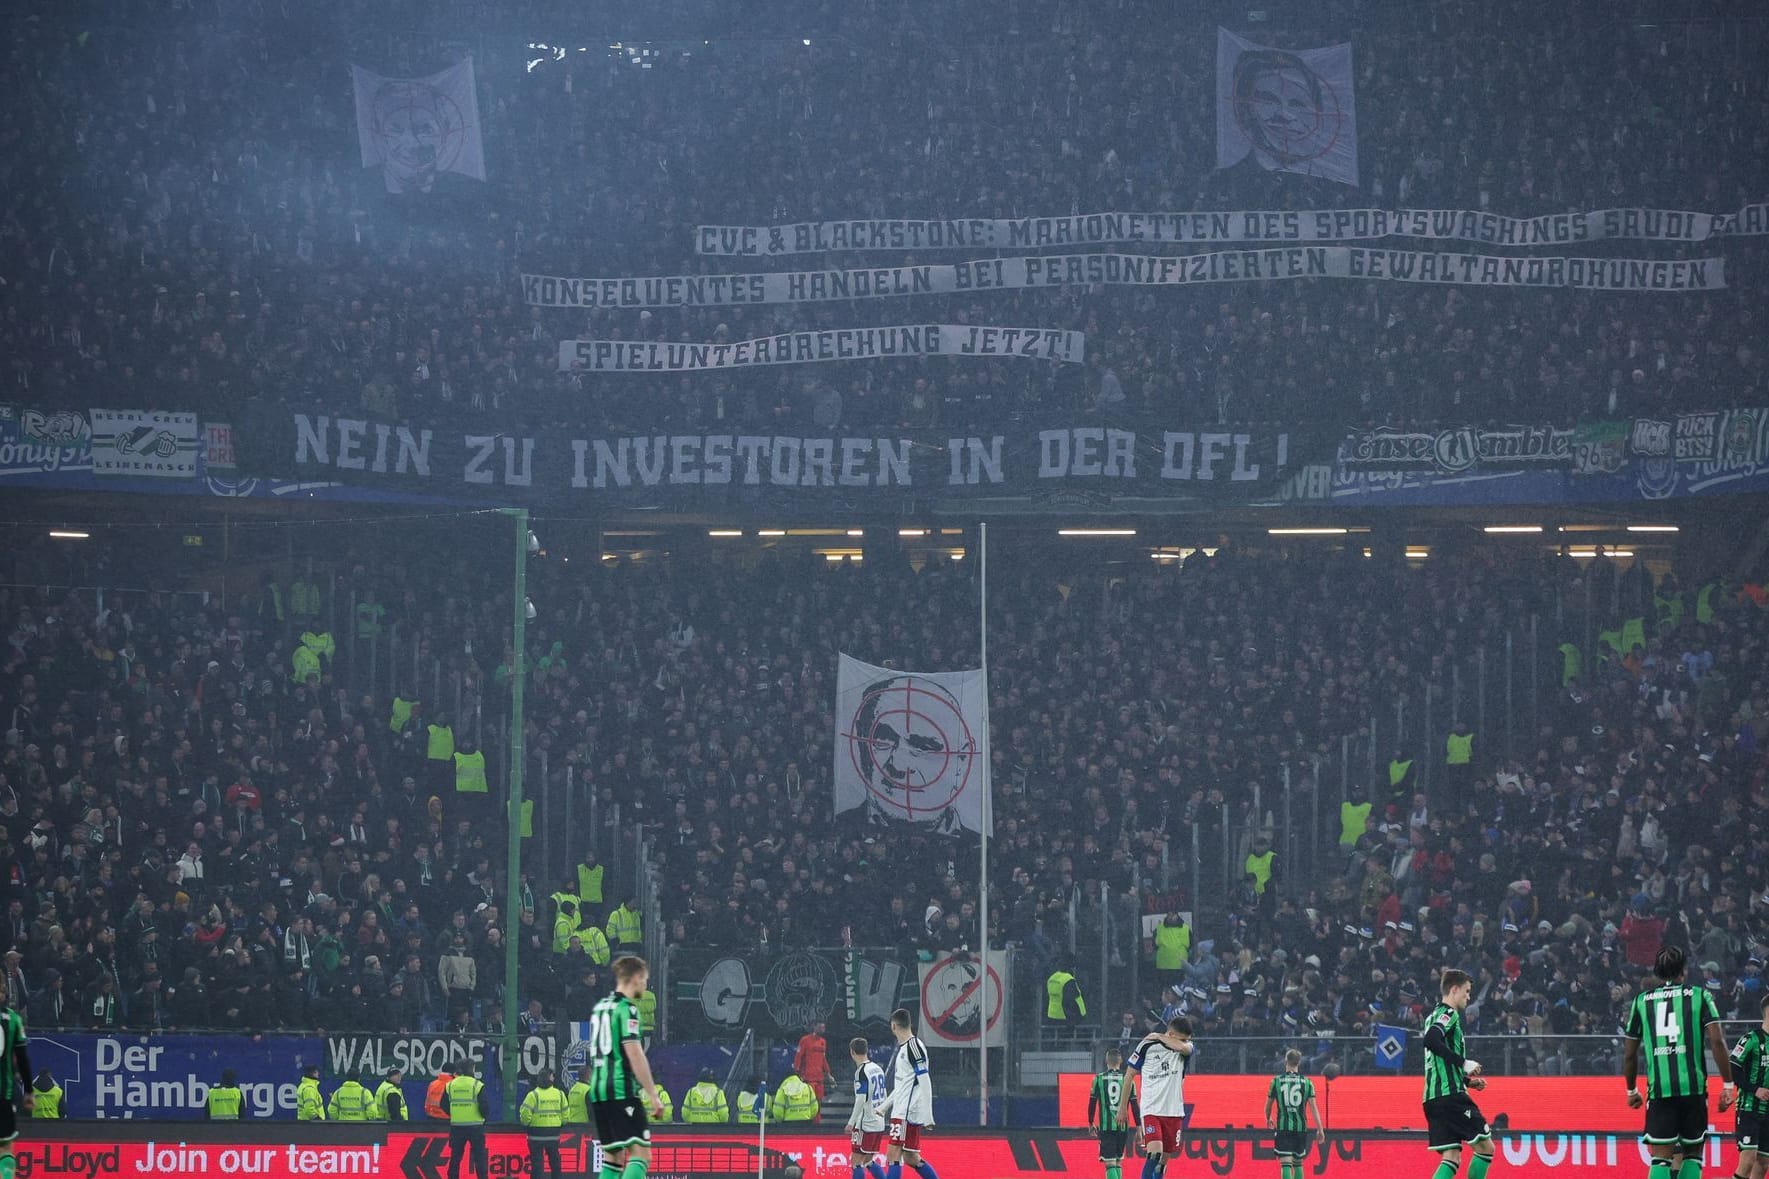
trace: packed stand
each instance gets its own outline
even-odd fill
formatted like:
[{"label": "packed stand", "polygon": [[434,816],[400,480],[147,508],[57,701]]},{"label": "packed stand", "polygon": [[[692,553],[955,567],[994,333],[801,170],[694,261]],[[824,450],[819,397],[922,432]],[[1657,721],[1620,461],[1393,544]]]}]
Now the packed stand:
[{"label": "packed stand", "polygon": [[[1068,963],[1069,937],[1097,946],[1099,914],[1085,902],[1108,883],[1122,931],[1162,892],[1194,910],[1180,962],[1149,960],[1143,996],[1095,993],[1093,1002],[1128,1003],[1132,1025],[1172,1004],[1211,1033],[1358,1032],[1418,1015],[1439,965],[1472,967],[1482,991],[1476,1029],[1610,1032],[1659,939],[1686,943],[1728,1013],[1752,1012],[1761,977],[1765,872],[1753,838],[1709,847],[1714,815],[1744,833],[1761,807],[1764,614],[1750,595],[1648,584],[1643,571],[1447,555],[1418,570],[1362,558],[1250,556],[1228,552],[1115,580],[1056,574],[1033,553],[996,561],[991,636],[997,831],[990,943],[1018,943],[1034,976]],[[415,557],[343,573],[335,590],[435,654],[448,704],[352,692],[336,659],[303,645],[332,614],[310,574],[265,583],[226,611],[193,595],[68,595],[5,590],[0,808],[10,884],[8,993],[39,1026],[272,1027],[498,1030],[508,914],[514,911],[525,1019],[572,1018],[602,988],[608,957],[644,937],[624,889],[598,871],[579,809],[568,879],[525,879],[518,905],[507,904],[495,795],[461,795],[457,761],[432,758],[431,726],[449,726],[463,758],[478,753],[467,714],[494,719],[510,672],[498,578],[460,562],[435,598],[403,572],[440,538],[417,528],[376,551]],[[946,838],[830,817],[832,651],[934,671],[973,662],[976,592],[966,567],[937,562],[918,572],[881,554],[861,568],[790,560],[705,575],[536,563],[527,743],[580,798],[647,828],[658,852],[665,945],[750,950],[840,945],[844,924],[904,954],[979,946],[973,859]],[[1583,578],[1597,603],[1679,602],[1680,620],[1566,682],[1508,763],[1490,733],[1474,733],[1476,760],[1415,799],[1418,770],[1353,781],[1350,802],[1368,817],[1341,825],[1336,791],[1305,768],[1426,679],[1442,686],[1457,652],[1502,646],[1505,620],[1535,613],[1582,634]],[[1321,791],[1317,878],[1282,859],[1232,892],[1185,898],[1193,827],[1216,874],[1227,825],[1231,874],[1268,848],[1253,792],[1270,798],[1287,760],[1302,800]],[[1606,633],[1625,616],[1606,607],[1588,625]]]},{"label": "packed stand", "polygon": [[[216,27],[128,27],[124,13],[8,24],[21,107],[0,135],[0,178],[13,196],[0,226],[0,336],[11,398],[50,406],[170,406],[235,421],[242,398],[411,420],[478,420],[587,434],[668,426],[795,430],[961,428],[1085,413],[1176,422],[1557,421],[1761,402],[1765,370],[1751,325],[1762,239],[1728,239],[1691,248],[1726,255],[1731,289],[1699,295],[1595,295],[1312,280],[1177,291],[1095,288],[767,307],[566,312],[525,306],[519,273],[630,276],[947,260],[929,255],[840,254],[765,262],[694,255],[693,227],[867,216],[998,217],[1120,210],[1448,207],[1524,215],[1636,205],[1729,212],[1769,194],[1760,26],[1711,22],[1666,29],[1613,21],[1593,28],[1526,1],[1366,7],[1342,23],[1303,17],[1243,31],[1294,48],[1349,40],[1355,47],[1362,189],[1244,169],[1214,173],[1213,30],[1167,8],[1029,3],[923,12],[872,0],[816,17],[815,37],[729,35],[696,47],[679,35],[638,68],[625,49],[553,57],[503,26],[476,44],[489,179],[395,200],[359,161],[345,63],[411,77],[459,59],[461,29],[439,16],[430,33],[342,3],[325,19],[263,3],[239,5]],[[932,321],[1082,329],[1089,339],[1089,366],[946,359],[707,374],[558,374],[558,339],[738,340],[782,329]],[[1581,253],[1674,255],[1651,243],[1594,243]]]}]

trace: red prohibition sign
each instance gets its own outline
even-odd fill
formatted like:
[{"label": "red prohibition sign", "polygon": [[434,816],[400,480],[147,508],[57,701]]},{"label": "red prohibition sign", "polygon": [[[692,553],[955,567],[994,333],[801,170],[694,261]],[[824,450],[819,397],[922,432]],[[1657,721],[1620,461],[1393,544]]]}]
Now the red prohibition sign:
[{"label": "red prohibition sign", "polygon": [[[921,986],[922,1011],[932,1027],[943,1039],[962,1042],[974,1042],[987,1030],[993,1029],[999,1021],[1003,1010],[1004,989],[998,972],[991,966],[984,965],[984,971],[969,979],[958,991],[956,998],[948,1001],[944,992],[943,972],[967,970],[975,965],[977,960],[963,960],[948,958],[931,969]],[[986,1021],[980,1019],[975,1031],[954,1030],[947,1025],[986,982],[989,990],[977,1001]],[[930,990],[942,992],[938,1004],[930,1000]]]}]

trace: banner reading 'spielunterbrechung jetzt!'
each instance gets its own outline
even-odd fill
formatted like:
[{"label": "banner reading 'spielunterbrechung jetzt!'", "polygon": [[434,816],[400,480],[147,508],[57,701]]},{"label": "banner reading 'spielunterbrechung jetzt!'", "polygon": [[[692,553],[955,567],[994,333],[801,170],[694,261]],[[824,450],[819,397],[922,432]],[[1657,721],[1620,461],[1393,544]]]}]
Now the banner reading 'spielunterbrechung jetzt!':
[{"label": "banner reading 'spielunterbrechung jetzt!'", "polygon": [[559,371],[604,372],[686,371],[841,361],[897,360],[925,356],[1021,357],[1064,363],[1082,363],[1085,359],[1085,334],[1066,330],[945,324],[917,324],[879,327],[801,331],[723,343],[679,343],[626,340],[564,340],[559,344]]},{"label": "banner reading 'spielunterbrechung jetzt!'", "polygon": [[[1718,258],[1684,260],[1505,256],[1341,246],[1298,246],[1214,251],[1195,255],[1068,254],[973,260],[959,263],[795,272],[617,278],[586,278],[524,274],[522,278],[525,300],[534,306],[624,308],[802,303],[1092,285],[1173,286],[1312,278],[1339,278],[1481,286],[1535,287],[1622,291],[1690,291],[1725,287],[1724,263]],[[853,348],[900,344],[866,336],[850,342]],[[794,359],[745,360],[733,363],[799,363],[797,342],[790,347]],[[892,332],[927,332],[932,328],[868,329]],[[1010,348],[1024,347],[1024,336],[1015,336]],[[803,359],[852,359],[848,356],[811,356]],[[953,328],[967,333],[992,329]],[[724,367],[709,363],[685,367]],[[667,364],[632,367],[684,367]]]}]

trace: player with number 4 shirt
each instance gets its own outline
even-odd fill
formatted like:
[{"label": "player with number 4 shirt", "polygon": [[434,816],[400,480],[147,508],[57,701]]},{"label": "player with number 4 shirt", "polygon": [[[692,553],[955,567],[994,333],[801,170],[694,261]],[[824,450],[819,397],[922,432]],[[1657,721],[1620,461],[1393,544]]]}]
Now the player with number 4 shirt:
[{"label": "player with number 4 shirt", "polygon": [[[1686,984],[1686,955],[1680,947],[1668,946],[1659,949],[1653,969],[1661,984],[1634,997],[1625,1026],[1623,1069],[1629,1107],[1647,1107],[1643,1141],[1651,1157],[1648,1174],[1653,1179],[1700,1179],[1702,1148],[1708,1128],[1707,1073],[1704,1051],[1711,1052],[1723,1082],[1719,1108],[1724,1113],[1737,1098],[1730,1063],[1722,1037],[1716,1005],[1708,989]],[[1644,1057],[1648,1089],[1644,1099],[1637,1085]]]}]

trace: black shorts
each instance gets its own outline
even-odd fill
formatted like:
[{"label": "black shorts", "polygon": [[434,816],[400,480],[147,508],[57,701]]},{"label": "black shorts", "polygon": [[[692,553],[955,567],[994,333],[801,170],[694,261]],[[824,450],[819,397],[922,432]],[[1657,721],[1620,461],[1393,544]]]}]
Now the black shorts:
[{"label": "black shorts", "polygon": [[18,1135],[17,1121],[13,1101],[0,1101],[0,1143],[10,1142],[16,1139]]},{"label": "black shorts", "polygon": [[1700,1145],[1705,1139],[1708,1127],[1708,1107],[1705,1097],[1697,1096],[1659,1098],[1648,1101],[1644,1133],[1641,1140],[1650,1145]]},{"label": "black shorts", "polygon": [[1099,1157],[1100,1161],[1119,1161],[1125,1156],[1130,1131],[1126,1127],[1113,1130],[1101,1130],[1098,1135]]},{"label": "black shorts", "polygon": [[1762,1150],[1769,1153],[1769,1143],[1765,1139],[1765,1135],[1769,1130],[1769,1114],[1757,1112],[1742,1111],[1737,1114],[1735,1135],[1737,1148],[1741,1153]]},{"label": "black shorts", "polygon": [[1307,1131],[1279,1131],[1275,1133],[1274,1146],[1274,1153],[1281,1158],[1305,1158],[1308,1152],[1309,1135]]},{"label": "black shorts", "polygon": [[1486,1120],[1476,1104],[1466,1092],[1424,1101],[1423,1108],[1427,1119],[1429,1148],[1434,1151],[1441,1151],[1458,1147],[1462,1144],[1490,1138],[1491,1132]]},{"label": "black shorts", "polygon": [[595,1130],[595,1138],[604,1150],[614,1150],[636,1145],[650,1146],[647,1114],[641,1096],[636,1095],[630,1099],[589,1103]]}]

